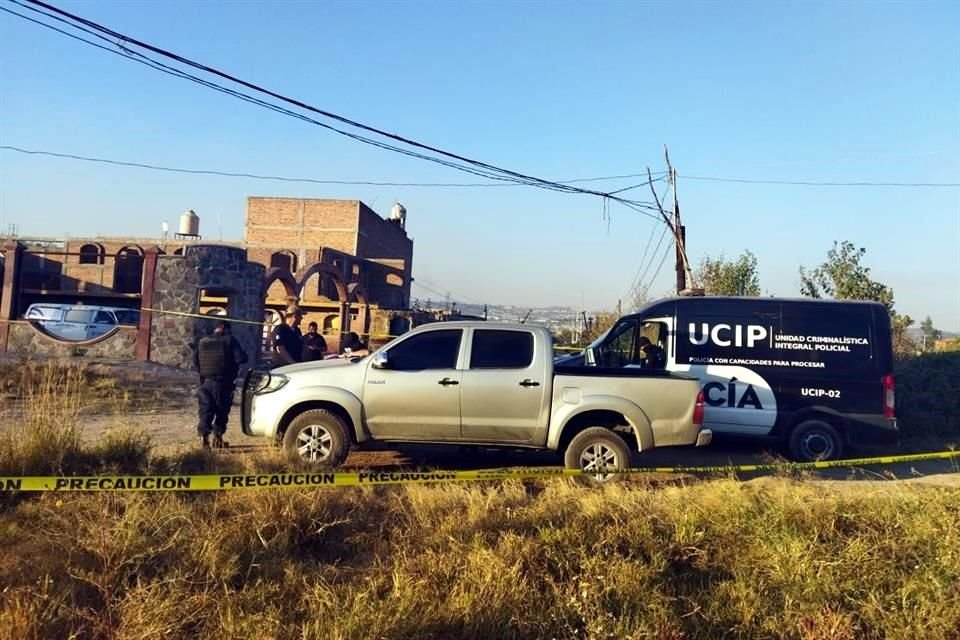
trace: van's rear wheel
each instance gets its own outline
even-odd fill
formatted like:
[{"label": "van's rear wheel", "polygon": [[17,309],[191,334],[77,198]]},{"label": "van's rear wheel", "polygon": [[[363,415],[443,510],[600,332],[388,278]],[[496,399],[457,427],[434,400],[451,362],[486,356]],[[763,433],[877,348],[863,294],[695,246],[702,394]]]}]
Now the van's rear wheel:
[{"label": "van's rear wheel", "polygon": [[565,466],[570,469],[579,469],[589,474],[577,477],[582,483],[594,486],[611,482],[618,479],[622,474],[612,472],[629,468],[631,456],[629,447],[622,437],[610,429],[603,427],[590,427],[577,434],[568,445],[564,454]]},{"label": "van's rear wheel", "polygon": [[348,456],[350,439],[346,424],[339,416],[327,410],[317,409],[303,412],[292,421],[284,434],[283,445],[287,455],[296,460],[312,465],[334,468],[340,465]]},{"label": "van's rear wheel", "polygon": [[843,440],[837,429],[827,422],[820,420],[808,420],[797,425],[792,431],[788,442],[791,458],[800,462],[808,462],[839,459],[842,455],[844,446]]}]

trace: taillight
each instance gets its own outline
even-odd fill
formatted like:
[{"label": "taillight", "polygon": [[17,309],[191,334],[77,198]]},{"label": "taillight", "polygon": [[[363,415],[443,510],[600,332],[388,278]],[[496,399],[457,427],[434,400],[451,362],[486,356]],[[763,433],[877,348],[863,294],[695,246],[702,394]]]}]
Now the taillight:
[{"label": "taillight", "polygon": [[891,373],[883,377],[884,401],[884,417],[890,419],[895,419],[895,384],[894,377]]},{"label": "taillight", "polygon": [[703,390],[699,391],[696,399],[695,408],[693,416],[693,423],[696,425],[702,425],[704,420],[704,395]]}]

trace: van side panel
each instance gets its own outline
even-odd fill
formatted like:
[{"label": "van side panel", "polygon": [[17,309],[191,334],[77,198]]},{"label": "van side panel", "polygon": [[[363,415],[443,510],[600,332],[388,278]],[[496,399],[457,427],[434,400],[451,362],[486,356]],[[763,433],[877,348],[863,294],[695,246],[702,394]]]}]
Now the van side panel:
[{"label": "van side panel", "polygon": [[706,407],[705,426],[717,432],[750,435],[774,435],[785,433],[796,421],[813,412],[836,416],[842,421],[852,422],[854,427],[877,427],[877,416],[882,417],[882,378],[892,362],[888,314],[880,304],[768,299],[694,298],[678,301],[675,337],[675,358],[671,358],[670,369],[699,377],[705,394]]},{"label": "van side panel", "polygon": [[780,301],[758,299],[692,298],[678,302],[674,344],[670,351],[670,369],[700,378],[704,394],[705,406],[704,426],[716,432],[758,436],[768,435],[778,420],[778,379],[771,364],[773,360],[770,346],[772,338],[779,330]]},{"label": "van side panel", "polygon": [[873,306],[864,304],[825,304],[797,302],[784,302],[782,306],[780,345],[789,348],[790,362],[801,365],[780,368],[778,402],[781,411],[774,433],[784,432],[807,415],[814,413],[834,416],[842,422],[864,415],[882,415],[882,368],[877,355],[889,341],[889,336],[879,336],[875,326]]}]

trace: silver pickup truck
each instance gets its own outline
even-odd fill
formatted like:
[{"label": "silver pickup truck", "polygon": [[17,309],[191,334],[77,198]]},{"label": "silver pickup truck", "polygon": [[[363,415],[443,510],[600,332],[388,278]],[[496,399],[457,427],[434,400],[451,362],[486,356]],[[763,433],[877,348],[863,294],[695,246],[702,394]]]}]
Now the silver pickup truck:
[{"label": "silver pickup truck", "polygon": [[344,461],[351,447],[373,441],[495,446],[563,451],[566,467],[598,472],[630,466],[631,451],[644,451],[653,447],[709,444],[712,432],[702,428],[703,400],[697,379],[661,371],[553,366],[552,334],[542,327],[478,322],[445,322],[421,326],[366,357],[295,364],[267,372],[254,370],[245,377],[241,405],[242,429],[247,435],[278,439],[290,455],[321,466],[336,467]]}]

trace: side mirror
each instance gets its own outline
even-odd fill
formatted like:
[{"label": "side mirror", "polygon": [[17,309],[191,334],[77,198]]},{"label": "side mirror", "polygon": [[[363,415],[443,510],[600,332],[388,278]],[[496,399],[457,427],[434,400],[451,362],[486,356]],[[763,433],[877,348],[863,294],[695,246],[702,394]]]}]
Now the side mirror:
[{"label": "side mirror", "polygon": [[587,347],[584,351],[584,362],[586,366],[597,366],[596,352],[593,347]]},{"label": "side mirror", "polygon": [[374,357],[372,363],[372,367],[376,369],[389,369],[389,363],[388,352],[385,350],[377,353]]}]

